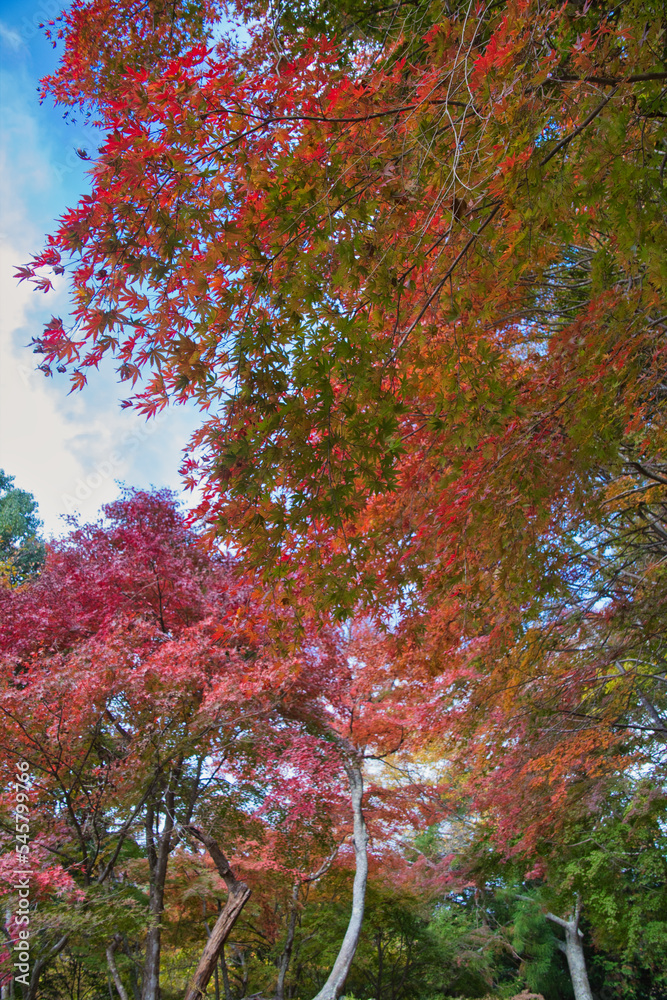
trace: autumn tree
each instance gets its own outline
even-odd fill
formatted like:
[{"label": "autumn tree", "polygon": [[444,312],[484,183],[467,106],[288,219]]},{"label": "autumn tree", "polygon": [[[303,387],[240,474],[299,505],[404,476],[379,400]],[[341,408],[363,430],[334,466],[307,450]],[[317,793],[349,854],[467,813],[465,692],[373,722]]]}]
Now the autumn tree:
[{"label": "autumn tree", "polygon": [[[52,549],[42,577],[30,587],[4,596],[3,606],[3,761],[8,769],[18,760],[29,762],[34,777],[33,794],[40,812],[40,833],[32,849],[45,859],[51,856],[64,873],[93,894],[86,904],[101,918],[106,890],[117,883],[118,872],[141,827],[146,841],[149,889],[144,996],[154,996],[159,962],[160,928],[167,860],[179,838],[172,824],[189,822],[203,785],[202,766],[210,748],[205,739],[207,724],[197,714],[213,664],[202,662],[206,642],[203,622],[215,609],[222,619],[244,605],[226,567],[201,555],[167,495],[138,495],[107,509],[111,527],[91,526],[79,529]],[[40,962],[34,965],[30,996],[36,995]],[[233,654],[229,649],[218,653],[225,664]],[[119,917],[106,912],[105,926]]]},{"label": "autumn tree", "polygon": [[[44,84],[57,101],[96,114],[105,136],[91,170],[93,193],[71,212],[22,276],[47,289],[49,268],[68,270],[75,294],[74,326],[55,319],[35,345],[45,362],[70,366],[77,386],[106,352],[118,358],[120,376],[137,387],[129,403],[149,414],[170,401],[196,399],[207,414],[184,466],[188,482],[205,488],[199,516],[237,545],[286,596],[344,616],[365,601],[386,624],[400,622],[401,666],[416,680],[441,674],[469,687],[473,704],[547,670],[542,708],[579,713],[612,658],[643,706],[652,682],[621,663],[619,637],[598,610],[623,576],[604,577],[611,549],[625,545],[630,504],[653,546],[662,528],[643,500],[659,497],[660,467],[664,420],[661,364],[664,323],[664,59],[659,8],[501,4],[477,9],[420,3],[386,11],[364,4],[290,6],[289,11],[237,6],[248,23],[249,42],[211,41],[223,8],[204,4],[197,19],[175,8],[144,16],[130,2],[108,9],[101,1],[72,7],[59,30],[65,47],[60,70]],[[600,657],[561,652],[560,642],[590,645],[594,626]],[[560,706],[545,691],[561,684],[566,699]],[[616,726],[611,709],[597,732]]]},{"label": "autumn tree", "polygon": [[[171,402],[196,401],[205,415],[183,466],[187,483],[204,488],[198,514],[214,535],[231,541],[305,627],[315,613],[347,617],[364,603],[392,633],[390,660],[432,746],[446,746],[494,803],[500,841],[517,802],[523,826],[510,830],[528,849],[555,818],[563,829],[572,813],[580,774],[612,778],[622,760],[642,768],[664,735],[662,594],[665,280],[665,14],[660,4],[414,3],[384,7],[358,2],[288,5],[201,3],[197,8],[78,0],[50,32],[63,46],[61,65],[43,89],[74,114],[90,115],[100,127],[100,147],[91,168],[92,193],[65,214],[47,244],[18,274],[48,291],[53,273],[69,275],[73,298],[72,318],[54,318],[35,343],[45,371],[59,364],[83,387],[88,369],[112,355],[132,406],[149,415]],[[225,29],[225,15],[246,23],[241,42]]]},{"label": "autumn tree", "polygon": [[[298,7],[274,24],[271,10],[238,8],[250,21],[247,47],[208,43],[222,9],[205,4],[196,19],[174,7],[145,17],[128,5],[75,4],[62,23],[65,48],[61,69],[45,86],[58,100],[94,112],[105,131],[89,198],[64,218],[48,249],[20,274],[48,286],[48,268],[67,268],[76,290],[75,327],[55,320],[36,345],[46,360],[72,366],[77,385],[104,352],[116,354],[122,379],[146,378],[133,403],[149,414],[170,400],[195,398],[210,414],[197,437],[202,464],[185,463],[188,476],[205,484],[204,514],[273,574],[285,575],[288,561],[306,561],[320,598],[348,609],[361,597],[381,599],[414,582],[443,590],[453,577],[488,592],[492,567],[501,559],[533,591],[559,506],[577,511],[586,500],[591,468],[618,460],[625,427],[653,407],[661,326],[663,79],[659,10],[631,4],[616,9],[501,4],[476,11],[422,4],[387,15],[364,5],[319,11],[329,31],[311,36]],[[493,532],[474,530],[491,518]]]},{"label": "autumn tree", "polygon": [[[122,999],[122,956],[131,940],[142,946],[141,998],[158,997],[168,889],[174,854],[204,875],[206,856],[229,890],[229,900],[215,921],[186,996],[204,990],[216,967],[224,942],[249,897],[249,886],[286,874],[295,890],[322,876],[339,853],[352,868],[352,914],[319,996],[338,996],[349,970],[361,931],[368,866],[368,838],[363,805],[363,758],[390,752],[403,741],[404,718],[400,703],[375,704],[378,683],[387,682],[387,665],[362,627],[355,638],[320,629],[295,628],[289,649],[284,635],[279,646],[252,582],[230,556],[204,549],[167,492],[130,494],[105,509],[106,521],[81,527],[50,547],[44,572],[30,586],[2,592],[2,765],[9,780],[18,760],[30,765],[32,816],[31,853],[41,888],[32,937],[36,960],[26,997],[37,997],[41,976],[60,952],[79,956],[92,973],[105,961]],[[381,808],[378,822],[406,821],[413,799],[406,794]],[[4,821],[8,897],[13,888],[10,815]],[[289,964],[289,948],[281,965],[283,980]],[[287,608],[284,631],[295,616]],[[233,854],[231,868],[221,845]]]}]

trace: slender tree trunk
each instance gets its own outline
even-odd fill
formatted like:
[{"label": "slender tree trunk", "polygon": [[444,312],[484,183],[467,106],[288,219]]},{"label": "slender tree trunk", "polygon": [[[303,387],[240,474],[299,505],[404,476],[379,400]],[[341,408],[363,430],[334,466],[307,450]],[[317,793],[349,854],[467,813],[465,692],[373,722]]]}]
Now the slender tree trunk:
[{"label": "slender tree trunk", "polygon": [[381,930],[378,930],[376,937],[376,943],[378,958],[378,970],[375,993],[376,1000],[381,1000],[382,996],[383,963],[384,955],[383,939]]},{"label": "slender tree trunk", "polygon": [[219,960],[222,976],[225,1000],[232,1000],[231,990],[228,971],[225,954],[225,947],[224,942],[220,952]]},{"label": "slender tree trunk", "polygon": [[[161,921],[164,908],[164,893],[169,857],[180,836],[174,834],[175,812],[177,798],[176,791],[182,776],[183,757],[176,760],[170,770],[163,801],[159,800],[164,819],[161,832],[156,840],[155,819],[154,802],[149,799],[145,822],[148,859],[151,878],[149,902],[151,925],[146,936],[144,968],[142,983],[141,1000],[160,1000]],[[199,792],[203,758],[199,758],[196,777],[193,782],[182,820],[185,826],[189,823]]]},{"label": "slender tree trunk", "polygon": [[159,1000],[159,972],[161,948],[161,925],[157,923],[150,927],[146,935],[145,948],[145,956],[142,983],[142,1000]]},{"label": "slender tree trunk", "polygon": [[26,1000],[36,1000],[39,982],[42,973],[47,966],[65,947],[69,939],[69,933],[65,933],[48,953],[35,961],[33,968],[27,993]]},{"label": "slender tree trunk", "polygon": [[588,978],[583,947],[583,935],[579,927],[581,908],[580,898],[577,897],[575,911],[570,920],[565,920],[550,913],[545,914],[547,918],[565,930],[565,942],[559,941],[559,947],[566,956],[573,988],[575,1000],[594,1000]]},{"label": "slender tree trunk", "polygon": [[107,947],[106,952],[107,963],[112,978],[119,996],[120,1000],[129,1000],[128,996],[121,979],[115,959],[115,952],[121,942],[119,934]]},{"label": "slender tree trunk", "polygon": [[170,842],[171,829],[164,831],[160,839],[158,851],[158,862],[150,889],[149,906],[150,915],[153,922],[146,935],[144,970],[142,985],[141,1000],[160,1000],[159,974],[160,970],[161,938],[161,920],[164,907],[164,890],[166,878],[168,856],[171,848]]},{"label": "slender tree trunk", "polygon": [[[286,975],[289,968],[293,950],[298,913],[299,892],[303,885],[307,898],[308,886],[319,879],[328,871],[337,855],[340,845],[337,845],[331,855],[324,860],[318,869],[307,877],[303,877],[294,884],[290,904],[286,942],[278,966],[278,976],[274,1000],[284,1000],[284,994]],[[229,996],[225,1000],[232,1000]]]},{"label": "slender tree trunk", "polygon": [[242,970],[242,976],[241,991],[240,995],[242,999],[246,997],[249,977],[249,971],[248,966],[243,949],[241,947],[238,951],[239,960]]},{"label": "slender tree trunk", "polygon": [[276,982],[275,1000],[284,1000],[284,989],[286,976],[289,966],[294,942],[298,911],[298,901],[300,881],[294,883],[290,904],[286,942],[279,962],[277,984]]},{"label": "slender tree trunk", "polygon": [[123,944],[123,949],[125,953],[130,960],[130,981],[134,1000],[140,1000],[140,991],[137,970],[137,960],[132,953],[127,936],[123,934],[122,936]]},{"label": "slender tree trunk", "polygon": [[205,995],[206,987],[216,966],[226,939],[250,896],[250,890],[246,884],[236,879],[223,853],[215,840],[191,825],[188,830],[204,844],[229,890],[227,901],[211,932],[192,980],[185,994],[185,1000],[200,1000]]},{"label": "slender tree trunk", "polygon": [[328,979],[314,1000],[336,1000],[342,990],[356,951],[363,919],[368,871],[368,856],[367,852],[368,836],[362,808],[363,788],[363,780],[359,763],[350,763],[346,767],[351,793],[354,821],[355,878],[354,876],[352,910],[347,929],[337,957]]},{"label": "slender tree trunk", "polygon": [[[0,996],[1,1000],[10,1000],[11,988],[14,982],[13,977],[10,977],[5,980],[0,991]],[[11,942],[11,936],[7,928],[8,928],[12,918],[12,907],[7,903],[5,910],[5,922],[3,928],[4,935],[7,941]]]},{"label": "slender tree trunk", "polygon": [[[147,811],[146,826],[149,862],[151,877],[149,901],[149,909],[151,924],[146,936],[144,970],[142,985],[141,1000],[160,1000],[160,985],[161,923],[164,906],[164,894],[169,856],[173,847],[172,839],[174,820],[173,812],[174,804],[174,793],[170,787],[165,797],[164,820],[162,831],[158,839],[157,848],[154,843],[154,814],[151,806]],[[174,779],[173,771],[170,775],[170,786]]]}]

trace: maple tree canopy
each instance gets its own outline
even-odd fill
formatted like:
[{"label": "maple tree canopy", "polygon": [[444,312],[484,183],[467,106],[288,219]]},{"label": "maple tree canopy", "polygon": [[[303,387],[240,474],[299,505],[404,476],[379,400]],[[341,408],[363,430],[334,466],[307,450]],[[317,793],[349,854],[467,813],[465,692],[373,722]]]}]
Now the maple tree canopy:
[{"label": "maple tree canopy", "polygon": [[[91,192],[63,216],[44,248],[18,274],[45,292],[64,273],[72,290],[72,316],[52,319],[34,345],[46,375],[55,367],[82,389],[89,369],[112,357],[127,391],[124,403],[149,416],[170,403],[195,401],[203,419],[183,463],[185,482],[203,492],[195,515],[271,584],[270,596],[295,633],[366,606],[390,629],[385,648],[370,630],[367,680],[353,737],[388,752],[402,726],[453,767],[471,809],[486,815],[494,845],[533,875],[599,891],[576,851],[600,802],[606,803],[605,844],[622,843],[620,812],[646,809],[664,777],[664,678],[665,414],[667,86],[664,3],[545,0],[292,3],[282,12],[265,1],[77,0],[47,31],[63,52],[58,70],[43,82],[44,94],[99,126],[100,146],[91,163]],[[338,662],[339,679],[296,671],[316,707],[349,676]],[[549,916],[569,936],[572,970],[582,958],[578,900],[570,917]],[[645,794],[618,778],[624,766],[646,778]],[[280,657],[270,663],[268,689],[280,688]],[[361,815],[356,772],[349,784]],[[324,989],[339,993],[343,981],[335,976]]]},{"label": "maple tree canopy", "polygon": [[[441,811],[438,789],[404,781],[396,790],[362,778],[364,756],[383,757],[400,746],[412,711],[407,699],[387,697],[378,705],[377,691],[391,684],[387,664],[372,631],[359,626],[346,634],[309,625],[287,655],[275,646],[262,596],[230,556],[202,547],[168,491],[134,492],[105,507],[103,521],[75,528],[49,547],[41,575],[24,586],[0,586],[0,770],[7,790],[0,801],[0,896],[10,900],[17,890],[13,810],[17,767],[26,770],[30,817],[22,844],[29,846],[34,908],[31,931],[34,965],[26,1000],[36,1000],[41,975],[67,944],[93,958],[124,933],[143,940],[142,1000],[159,1000],[160,963],[171,882],[183,866],[206,872],[191,838],[204,845],[229,889],[228,899],[190,983],[188,997],[202,996],[228,934],[253,890],[261,898],[296,884],[296,891],[325,875],[335,861],[344,873],[353,862],[352,915],[319,998],[332,1000],[341,992],[360,934],[369,864],[368,835],[361,803],[365,789],[376,834],[375,855],[387,853],[384,842],[409,822],[432,820]],[[8,941],[16,941],[20,924],[11,905],[4,923]],[[0,952],[0,982],[11,967],[11,951]],[[216,837],[232,858],[233,873]]]},{"label": "maple tree canopy", "polygon": [[[99,154],[91,166],[92,192],[71,212],[21,276],[48,290],[52,271],[69,273],[75,300],[72,321],[53,320],[35,345],[47,373],[56,364],[83,386],[87,369],[112,354],[131,395],[125,402],[148,414],[173,401],[196,400],[205,416],[184,464],[185,480],[204,489],[198,515],[267,577],[280,580],[282,599],[345,617],[364,601],[399,630],[395,667],[428,690],[430,732],[467,733],[466,752],[481,768],[489,738],[513,774],[531,766],[536,789],[545,775],[565,794],[573,773],[593,767],[602,748],[662,732],[650,666],[661,649],[660,536],[665,482],[664,443],[666,80],[662,6],[649,3],[400,4],[387,10],[365,3],[291,5],[281,14],[266,5],[93,3],[75,3],[53,31],[65,45],[60,67],[43,87],[74,114],[90,115],[102,129]],[[507,727],[533,756],[505,758]],[[547,738],[529,721],[547,714],[563,721]],[[548,809],[522,826],[528,842],[553,815]],[[244,23],[242,41],[235,41],[229,22]]]},{"label": "maple tree canopy", "polygon": [[[60,68],[43,86],[56,100],[100,123],[100,151],[91,167],[92,192],[63,217],[45,250],[19,273],[47,289],[52,271],[69,273],[75,307],[71,323],[55,318],[35,344],[47,373],[53,364],[71,370],[76,387],[107,353],[134,393],[126,402],[149,414],[172,401],[195,399],[206,415],[184,466],[187,481],[205,488],[199,514],[288,587],[304,571],[312,583],[311,600],[347,614],[360,599],[384,601],[414,587],[489,586],[489,572],[500,562],[534,593],[550,572],[544,549],[570,517],[591,518],[591,478],[598,469],[661,447],[665,264],[665,61],[662,6],[651,2],[595,3],[397,4],[291,5],[283,16],[259,4],[75,3],[51,31],[65,42]],[[247,23],[237,43],[224,17]]]}]

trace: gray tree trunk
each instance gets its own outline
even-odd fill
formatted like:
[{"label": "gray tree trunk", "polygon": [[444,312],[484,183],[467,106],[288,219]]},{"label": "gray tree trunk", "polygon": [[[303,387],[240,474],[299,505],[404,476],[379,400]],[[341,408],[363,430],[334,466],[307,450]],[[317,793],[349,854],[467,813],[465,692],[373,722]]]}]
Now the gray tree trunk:
[{"label": "gray tree trunk", "polygon": [[128,996],[119,973],[115,959],[115,952],[122,940],[118,934],[109,945],[106,950],[107,963],[112,978],[116,987],[120,1000],[129,1000]]},{"label": "gray tree trunk", "polygon": [[153,826],[154,819],[152,807],[147,811],[146,828],[147,833],[149,865],[151,877],[149,899],[149,911],[152,923],[146,935],[144,969],[142,987],[141,1000],[160,1000],[160,965],[161,943],[161,923],[164,906],[164,894],[169,856],[173,847],[172,837],[173,831],[173,793],[168,793],[163,828],[155,848]]},{"label": "gray tree trunk", "polygon": [[[291,900],[289,906],[289,914],[286,941],[278,966],[279,971],[274,1000],[284,1000],[286,975],[290,964],[294,943],[298,915],[299,893],[301,888],[319,880],[330,868],[339,851],[340,844],[338,844],[329,857],[325,859],[317,870],[308,876],[304,876],[294,883]],[[225,1000],[231,1000],[231,996],[227,996]]]},{"label": "gray tree trunk", "polygon": [[580,898],[578,896],[574,914],[568,921],[549,913],[545,914],[547,918],[565,930],[565,942],[559,941],[558,946],[566,956],[573,988],[575,1000],[594,1000],[588,978],[583,947],[583,935],[579,927],[581,908]]},{"label": "gray tree trunk", "polygon": [[355,762],[346,765],[351,794],[354,820],[355,874],[353,888],[352,910],[346,932],[337,957],[328,979],[314,1000],[336,1000],[342,990],[356,951],[363,919],[368,871],[368,856],[367,852],[368,836],[362,808],[363,788],[363,780],[359,764]]},{"label": "gray tree trunk", "polygon": [[224,942],[220,952],[219,962],[222,973],[223,986],[225,998],[225,1000],[232,1000],[231,990],[227,965],[225,955],[225,949]]},{"label": "gray tree trunk", "polygon": [[296,881],[294,884],[290,902],[286,942],[278,966],[278,974],[275,995],[275,1000],[284,1000],[284,992],[286,975],[289,967],[294,942],[298,912],[298,901],[300,882]]}]

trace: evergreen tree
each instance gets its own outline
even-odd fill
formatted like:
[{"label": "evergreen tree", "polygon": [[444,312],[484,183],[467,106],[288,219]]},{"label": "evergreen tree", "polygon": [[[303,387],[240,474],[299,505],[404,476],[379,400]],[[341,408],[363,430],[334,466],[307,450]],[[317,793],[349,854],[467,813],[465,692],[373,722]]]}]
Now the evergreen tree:
[{"label": "evergreen tree", "polygon": [[45,559],[45,545],[37,534],[42,525],[39,519],[37,503],[32,494],[14,486],[14,477],[8,475],[0,468],[0,579],[16,586],[39,573]]}]

